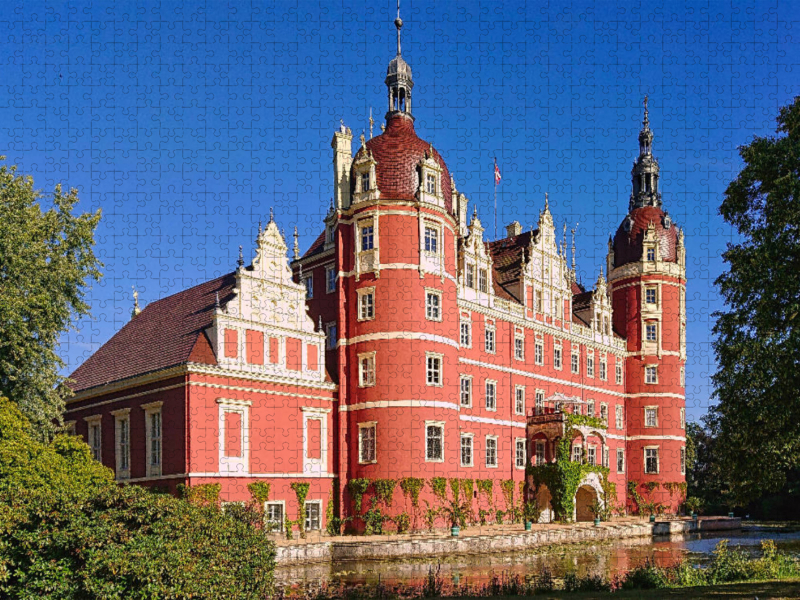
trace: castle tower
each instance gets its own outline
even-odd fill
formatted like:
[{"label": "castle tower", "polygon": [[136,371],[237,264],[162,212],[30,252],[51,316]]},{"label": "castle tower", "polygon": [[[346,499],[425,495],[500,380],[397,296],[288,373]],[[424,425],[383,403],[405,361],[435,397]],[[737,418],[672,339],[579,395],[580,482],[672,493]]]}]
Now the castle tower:
[{"label": "castle tower", "polygon": [[[614,329],[627,339],[628,356],[625,375],[627,440],[626,444],[627,478],[640,484],[652,481],[685,482],[685,400],[684,371],[686,355],[685,338],[685,252],[682,233],[663,209],[659,185],[659,165],[652,153],[653,133],[650,128],[646,97],[643,125],[639,137],[639,153],[632,170],[632,188],[628,213],[609,244],[608,264],[613,313]],[[671,495],[663,486],[650,497],[676,510],[681,500],[677,494]],[[639,488],[639,493],[648,498],[648,493]]]}]

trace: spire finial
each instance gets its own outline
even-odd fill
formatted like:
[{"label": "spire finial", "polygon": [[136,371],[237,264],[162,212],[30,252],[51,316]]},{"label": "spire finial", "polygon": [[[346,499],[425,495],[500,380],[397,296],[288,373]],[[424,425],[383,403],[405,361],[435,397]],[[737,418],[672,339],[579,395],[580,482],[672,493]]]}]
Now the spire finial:
[{"label": "spire finial", "polygon": [[293,246],[294,259],[298,259],[300,258],[299,247],[299,239],[297,227],[296,225],[294,228],[294,235],[293,233],[294,241],[294,248]]},{"label": "spire finial", "polygon": [[274,214],[273,207],[270,207],[270,218],[269,222],[273,222],[274,220]]},{"label": "spire finial", "polygon": [[648,95],[645,95],[644,100],[644,114],[643,125],[646,129],[649,125],[648,99],[649,101]]},{"label": "spire finial", "polygon": [[215,294],[215,309],[218,310],[220,309],[220,304],[219,293],[218,290]]},{"label": "spire finial", "polygon": [[572,242],[572,266],[573,276],[576,268],[576,255],[575,236],[575,232],[578,225],[577,222],[575,228],[572,228],[571,232]]},{"label": "spire finial", "polygon": [[135,285],[132,286],[133,293],[134,305],[132,311],[132,318],[140,314],[141,310],[139,306],[138,299],[138,292],[136,289]]},{"label": "spire finial", "polygon": [[370,134],[370,139],[374,138],[373,137],[373,131],[374,121],[372,113],[372,107],[370,107],[370,116],[369,120]]},{"label": "spire finial", "polygon": [[259,219],[258,226],[258,237],[260,237],[262,232],[262,221],[263,220]]},{"label": "spire finial", "polygon": [[243,247],[241,244],[239,247],[239,253],[237,263],[238,266],[241,267],[244,265],[243,254]]},{"label": "spire finial", "polygon": [[319,315],[318,320],[318,327],[317,331],[321,332],[323,330],[322,319],[321,315]]},{"label": "spire finial", "polygon": [[545,194],[545,211],[548,211],[549,209],[549,196],[547,192]]},{"label": "spire finial", "polygon": [[397,0],[397,17],[394,23],[397,29],[397,56],[401,56],[401,46],[400,33],[403,23],[402,19],[400,17],[400,0]]}]

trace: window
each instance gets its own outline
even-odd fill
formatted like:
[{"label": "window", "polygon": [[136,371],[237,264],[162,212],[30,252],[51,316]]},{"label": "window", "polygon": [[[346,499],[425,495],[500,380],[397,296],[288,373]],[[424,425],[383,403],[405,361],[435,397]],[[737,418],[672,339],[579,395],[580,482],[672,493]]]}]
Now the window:
[{"label": "window", "polygon": [[473,466],[473,438],[472,434],[462,434],[460,440],[460,454],[461,466],[465,467],[469,467]]},{"label": "window", "polygon": [[279,532],[283,530],[284,520],[284,504],[281,502],[267,502],[265,505],[265,524],[268,532]]},{"label": "window", "polygon": [[[216,401],[219,406],[218,444],[219,454],[219,473],[224,474],[246,474],[249,470],[249,442],[248,429],[250,401],[246,401],[218,398]],[[305,421],[302,428],[305,435]]]},{"label": "window", "polygon": [[326,267],[326,293],[333,293],[336,287],[336,283],[337,273],[334,267]]},{"label": "window", "polygon": [[426,354],[426,377],[427,385],[438,386],[442,386],[442,356],[437,354]]},{"label": "window", "polygon": [[525,415],[525,388],[522,386],[516,386],[515,391],[515,413],[518,415]]},{"label": "window", "polygon": [[307,501],[305,504],[305,527],[306,531],[321,530],[321,501]]},{"label": "window", "polygon": [[101,414],[84,419],[88,422],[88,437],[87,441],[91,451],[93,459],[99,462],[102,462],[102,435]]},{"label": "window", "polygon": [[361,354],[358,356],[359,362],[359,387],[370,387],[374,386],[376,382],[375,361],[375,352],[365,354]]},{"label": "window", "polygon": [[541,390],[536,390],[535,395],[535,411],[537,415],[544,413],[544,392]]},{"label": "window", "polygon": [[645,427],[657,427],[657,407],[645,407]]},{"label": "window", "polygon": [[535,296],[535,304],[537,313],[543,313],[543,295],[542,291],[538,290],[534,292]]},{"label": "window", "polygon": [[472,379],[469,377],[462,376],[460,380],[460,403],[462,407],[472,407]]},{"label": "window", "polygon": [[162,408],[163,402],[158,401],[140,406],[145,412],[145,433],[147,476],[161,476],[162,454]]},{"label": "window", "polygon": [[496,436],[486,436],[486,452],[485,461],[486,467],[492,468],[497,467],[498,463],[498,459],[497,446],[498,442]]},{"label": "window", "polygon": [[653,248],[648,248],[647,251],[647,261],[652,262],[656,261],[655,260],[655,249]]},{"label": "window", "polygon": [[554,353],[553,362],[555,370],[562,370],[562,345],[554,345]]},{"label": "window", "polygon": [[536,340],[535,345],[535,364],[539,365],[543,365],[543,340]]},{"label": "window", "polygon": [[618,385],[622,385],[623,381],[622,380],[623,374],[621,361],[618,357],[615,364],[616,370],[616,384]]},{"label": "window", "polygon": [[588,464],[593,466],[597,464],[596,461],[596,447],[594,446],[589,446],[588,449]]},{"label": "window", "polygon": [[571,355],[571,370],[573,374],[579,374],[579,356],[578,352],[573,352]]},{"label": "window", "polygon": [[653,304],[653,305],[657,304],[657,289],[654,287],[649,287],[645,289],[645,300],[646,304]]},{"label": "window", "polygon": [[439,462],[443,461],[443,439],[444,425],[441,423],[426,422],[426,461],[430,461]]},{"label": "window", "polygon": [[424,248],[426,252],[437,254],[438,252],[438,232],[435,228],[426,226],[424,229]]},{"label": "window", "polygon": [[602,452],[602,466],[606,468],[609,468],[609,448],[606,446],[604,446]]},{"label": "window", "polygon": [[313,299],[313,274],[309,274],[303,278],[303,284],[305,288],[306,294],[307,299]]},{"label": "window", "polygon": [[624,473],[625,468],[624,449],[620,448],[616,450],[617,473]]},{"label": "window", "polygon": [[592,417],[596,416],[595,415],[595,401],[593,400],[589,400],[587,404],[587,416]]},{"label": "window", "polygon": [[685,367],[681,367],[680,370],[680,385],[685,388]]},{"label": "window", "polygon": [[433,174],[426,174],[426,192],[430,194],[436,194],[436,176]]},{"label": "window", "polygon": [[428,291],[426,294],[426,317],[428,320],[441,321],[441,294],[438,292]]},{"label": "window", "polygon": [[601,403],[600,408],[600,417],[607,426],[608,423],[608,405],[604,403]]},{"label": "window", "polygon": [[574,445],[573,448],[573,461],[576,462],[582,462],[582,447],[579,445]]},{"label": "window", "polygon": [[655,323],[646,323],[646,341],[651,342],[657,342],[657,332]]},{"label": "window", "polygon": [[541,465],[545,464],[546,460],[545,451],[545,442],[542,440],[537,440],[535,446],[535,457],[536,465]]},{"label": "window", "polygon": [[515,335],[514,346],[515,360],[524,360],[524,336],[517,334],[519,335]]},{"label": "window", "polygon": [[649,448],[645,448],[645,474],[659,474],[659,466],[658,447],[651,447]]},{"label": "window", "polygon": [[649,365],[645,367],[645,382],[648,384],[657,384],[657,367],[654,365]]},{"label": "window", "polygon": [[600,372],[600,379],[604,381],[607,379],[607,363],[605,358],[600,359],[600,366],[599,364]]},{"label": "window", "polygon": [[336,323],[328,323],[326,326],[326,346],[328,350],[332,350],[336,348],[337,344],[337,327]]},{"label": "window", "polygon": [[479,269],[479,291],[486,293],[488,290],[488,274],[486,269]]},{"label": "window", "polygon": [[361,188],[362,192],[366,192],[370,190],[370,176],[369,172],[361,174]]},{"label": "window", "polygon": [[681,408],[680,411],[680,425],[681,429],[685,429],[686,427],[685,412],[685,408]]},{"label": "window", "polygon": [[615,408],[615,423],[616,429],[621,430],[624,428],[624,419],[623,406],[618,404]]},{"label": "window", "polygon": [[525,468],[526,460],[526,438],[516,438],[515,443],[515,466],[520,469]]},{"label": "window", "polygon": [[492,411],[496,410],[496,381],[485,381],[485,405],[486,409]]},{"label": "window", "polygon": [[115,435],[116,475],[117,479],[126,479],[130,477],[130,409],[122,409],[111,412],[115,419]]},{"label": "window", "polygon": [[681,475],[685,475],[686,473],[686,451],[685,447],[681,447],[680,452],[680,471]]},{"label": "window", "polygon": [[591,355],[587,355],[587,377],[594,377],[594,357]]},{"label": "window", "polygon": [[471,321],[462,317],[460,324],[460,345],[463,347],[471,348]]},{"label": "window", "polygon": [[366,288],[362,290],[358,290],[359,312],[359,320],[370,320],[374,318],[375,314],[375,309],[374,288]]},{"label": "window", "polygon": [[495,353],[495,329],[494,324],[487,322],[485,328],[485,351],[488,353]]},{"label": "window", "polygon": [[467,263],[466,268],[466,285],[468,288],[475,289],[475,265]]},{"label": "window", "polygon": [[361,227],[361,251],[369,251],[374,249],[374,228],[372,225]]},{"label": "window", "polygon": [[372,422],[362,423],[358,423],[359,431],[359,463],[362,464],[376,463],[376,422]]}]

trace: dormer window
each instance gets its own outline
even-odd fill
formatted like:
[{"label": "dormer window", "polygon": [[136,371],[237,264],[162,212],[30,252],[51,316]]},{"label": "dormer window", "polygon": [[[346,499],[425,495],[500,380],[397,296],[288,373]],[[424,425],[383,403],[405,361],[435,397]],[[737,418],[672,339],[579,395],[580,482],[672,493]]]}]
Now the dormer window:
[{"label": "dormer window", "polygon": [[433,174],[426,174],[426,189],[427,193],[434,195],[436,194],[436,176]]},{"label": "dormer window", "polygon": [[475,266],[471,264],[466,264],[466,285],[468,288],[475,289]]},{"label": "dormer window", "polygon": [[361,174],[361,192],[367,192],[371,189],[370,186],[370,176],[369,172]]},{"label": "dormer window", "polygon": [[365,226],[361,228],[361,251],[369,251],[374,249],[374,228],[371,224],[370,226]]},{"label": "dormer window", "polygon": [[647,255],[647,261],[650,262],[654,262],[656,259],[655,253],[655,249],[653,248],[649,248],[648,247],[646,257]]},{"label": "dormer window", "polygon": [[486,269],[479,269],[479,291],[486,293],[488,290],[488,274]]}]

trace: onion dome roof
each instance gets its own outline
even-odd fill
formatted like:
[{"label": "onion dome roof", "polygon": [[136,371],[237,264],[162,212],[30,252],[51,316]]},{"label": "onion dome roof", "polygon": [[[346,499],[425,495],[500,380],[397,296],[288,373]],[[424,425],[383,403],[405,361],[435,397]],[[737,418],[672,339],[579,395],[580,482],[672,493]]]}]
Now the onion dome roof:
[{"label": "onion dome roof", "polygon": [[634,209],[627,215],[618,229],[613,239],[614,259],[614,266],[618,267],[633,262],[641,261],[643,250],[643,237],[652,221],[656,236],[659,242],[659,257],[661,261],[677,262],[677,250],[678,228],[672,221],[670,216],[659,207],[651,206],[645,206]]}]

